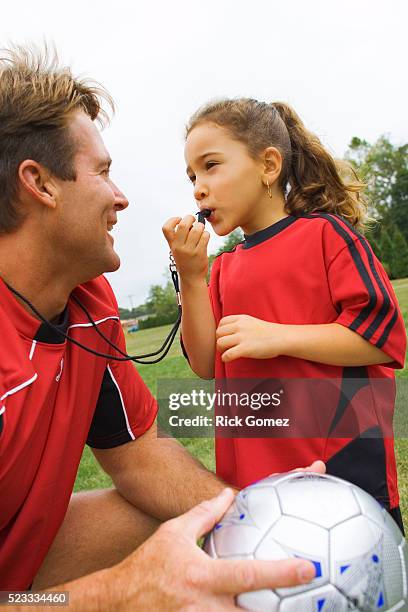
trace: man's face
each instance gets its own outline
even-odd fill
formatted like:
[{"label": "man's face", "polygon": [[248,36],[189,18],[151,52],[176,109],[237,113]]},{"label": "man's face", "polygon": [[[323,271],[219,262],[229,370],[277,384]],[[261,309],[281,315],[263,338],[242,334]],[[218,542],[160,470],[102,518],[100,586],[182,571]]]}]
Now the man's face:
[{"label": "man's face", "polygon": [[109,232],[117,221],[117,212],[128,206],[128,201],[109,177],[110,157],[95,125],[85,113],[80,111],[73,114],[69,124],[69,130],[75,146],[74,164],[77,177],[75,181],[58,181],[58,203],[55,221],[56,254],[60,254],[74,274],[77,269],[86,280],[93,278],[102,273],[116,270],[120,264],[120,259],[113,247],[113,238]]}]

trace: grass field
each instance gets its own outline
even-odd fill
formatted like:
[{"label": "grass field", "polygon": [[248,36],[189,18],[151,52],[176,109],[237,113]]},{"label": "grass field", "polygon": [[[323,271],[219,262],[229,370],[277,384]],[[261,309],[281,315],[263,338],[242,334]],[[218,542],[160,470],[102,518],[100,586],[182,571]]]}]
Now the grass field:
[{"label": "grass field", "polygon": [[[194,378],[181,352],[178,340],[176,340],[164,361],[154,365],[137,365],[139,372],[153,394],[156,394],[157,379]],[[81,462],[75,486],[75,491],[87,489],[106,487],[111,485],[110,479],[104,474],[95,461],[89,448],[85,448]],[[161,344],[172,326],[167,326],[140,331],[127,337],[127,347],[129,354],[142,354],[156,350]],[[401,499],[401,508],[407,526],[408,524],[408,439],[397,439],[396,448]],[[210,469],[214,470],[214,448],[213,441],[208,439],[186,439],[181,442]],[[393,283],[405,321],[406,327],[408,324],[408,279],[401,279]],[[408,378],[408,366],[404,370],[397,371],[397,377]]]}]

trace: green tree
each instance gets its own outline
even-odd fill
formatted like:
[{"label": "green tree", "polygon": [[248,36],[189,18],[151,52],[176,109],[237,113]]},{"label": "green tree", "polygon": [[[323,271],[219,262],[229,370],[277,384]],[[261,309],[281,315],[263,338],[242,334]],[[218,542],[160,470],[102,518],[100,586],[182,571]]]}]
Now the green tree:
[{"label": "green tree", "polygon": [[370,214],[382,222],[382,226],[388,229],[395,224],[408,242],[408,144],[400,146],[394,146],[385,136],[381,136],[373,145],[357,137],[352,138],[346,157],[353,163],[360,176],[367,183],[366,194],[370,204]]},{"label": "green tree", "polygon": [[209,254],[209,270],[207,278],[207,282],[209,280],[210,272],[214,261],[217,256],[223,254],[221,253],[232,251],[234,247],[238,244],[243,241],[243,234],[242,229],[238,228],[226,236],[223,243],[216,252],[215,254]]},{"label": "green tree", "polygon": [[390,278],[393,278],[394,256],[394,248],[393,241],[389,233],[386,228],[382,228],[380,238],[379,244],[382,258],[382,263],[388,274]]},{"label": "green tree", "polygon": [[131,317],[131,312],[130,310],[125,308],[119,307],[119,309],[118,307],[120,319],[123,320],[130,319]]},{"label": "green tree", "polygon": [[216,255],[220,255],[221,253],[231,251],[238,244],[243,241],[243,233],[241,229],[237,228],[229,234],[225,238],[223,243],[216,253]]},{"label": "green tree", "polygon": [[368,240],[375,254],[380,261],[384,260],[383,259],[381,249],[380,241],[380,237],[379,233],[369,232],[366,237]]},{"label": "green tree", "polygon": [[165,286],[157,285],[152,285],[150,288],[148,298],[146,302],[147,311],[161,318],[164,317],[169,319],[169,321],[176,319],[178,312],[174,287],[171,281],[168,281]]},{"label": "green tree", "polygon": [[394,255],[392,265],[392,274],[393,278],[403,278],[408,276],[408,244],[400,230],[397,227],[394,232],[393,239]]}]

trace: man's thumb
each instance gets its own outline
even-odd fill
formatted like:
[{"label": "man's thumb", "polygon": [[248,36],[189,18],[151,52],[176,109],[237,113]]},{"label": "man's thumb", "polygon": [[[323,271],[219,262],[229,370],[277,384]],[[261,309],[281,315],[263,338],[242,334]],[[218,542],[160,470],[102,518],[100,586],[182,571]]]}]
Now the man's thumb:
[{"label": "man's thumb", "polygon": [[210,531],[221,518],[227,510],[233,501],[234,497],[234,493],[232,489],[226,488],[216,497],[202,502],[187,512],[176,519],[173,519],[173,527],[177,526],[176,528],[196,542],[202,536]]}]

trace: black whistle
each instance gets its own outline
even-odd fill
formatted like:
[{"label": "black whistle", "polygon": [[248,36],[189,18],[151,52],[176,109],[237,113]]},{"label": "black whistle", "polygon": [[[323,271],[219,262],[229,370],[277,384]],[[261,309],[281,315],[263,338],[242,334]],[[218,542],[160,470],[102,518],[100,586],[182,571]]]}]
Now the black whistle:
[{"label": "black whistle", "polygon": [[196,213],[197,216],[197,220],[201,223],[205,224],[205,219],[209,217],[210,216],[212,211],[209,209],[204,209]]}]

